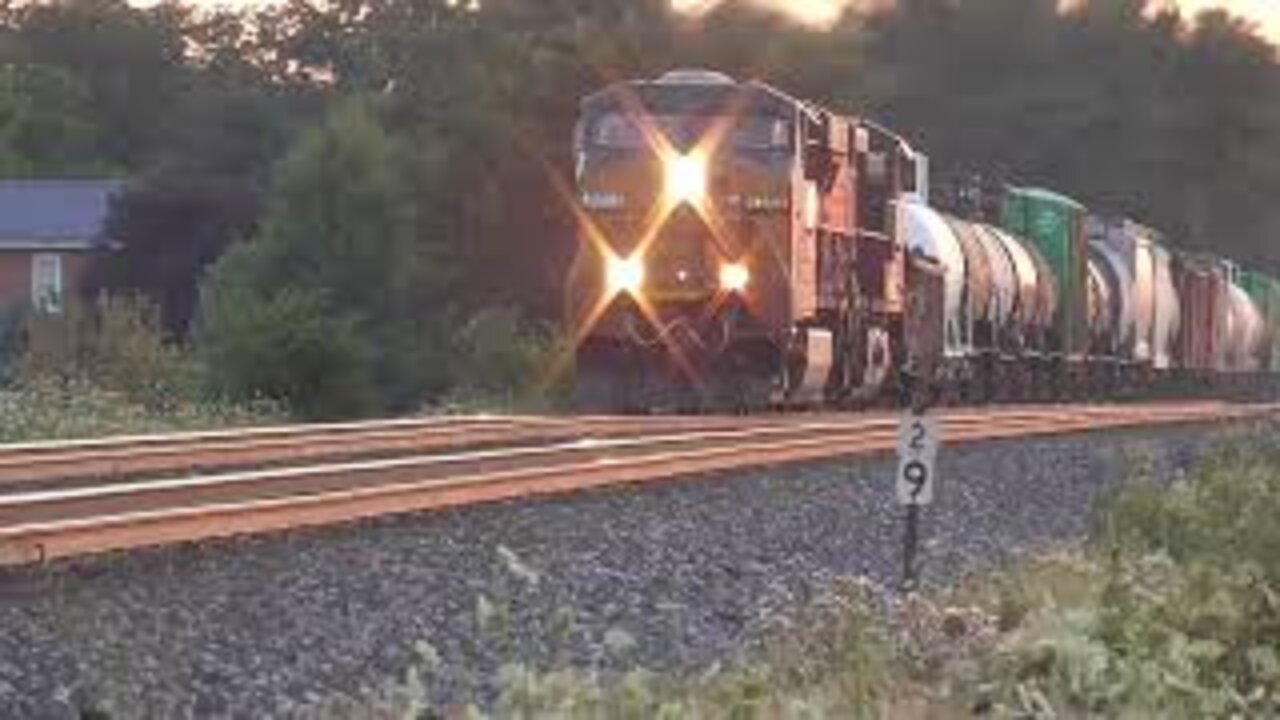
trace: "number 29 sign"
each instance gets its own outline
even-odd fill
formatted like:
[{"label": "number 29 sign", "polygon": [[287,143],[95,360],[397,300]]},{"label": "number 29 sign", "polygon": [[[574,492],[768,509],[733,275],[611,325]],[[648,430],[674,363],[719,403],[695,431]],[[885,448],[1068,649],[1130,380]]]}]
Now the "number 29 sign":
[{"label": "number 29 sign", "polygon": [[896,476],[896,492],[899,505],[929,505],[933,503],[935,478],[935,461],[939,445],[940,433],[937,418],[931,415],[908,412],[903,417],[898,434],[898,468]]}]

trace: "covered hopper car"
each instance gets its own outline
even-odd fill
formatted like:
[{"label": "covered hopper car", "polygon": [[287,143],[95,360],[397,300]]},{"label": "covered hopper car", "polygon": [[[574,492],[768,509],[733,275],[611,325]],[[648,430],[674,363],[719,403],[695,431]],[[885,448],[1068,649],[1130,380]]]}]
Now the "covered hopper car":
[{"label": "covered hopper car", "polygon": [[900,396],[902,389],[928,387],[949,398],[971,402],[1147,393],[1191,388],[1261,388],[1280,367],[1280,282],[1217,258],[1174,252],[1153,229],[1131,221],[1099,218],[1070,197],[1039,188],[1003,186],[942,208],[930,203],[928,159],[897,134],[863,117],[842,115],[759,82],[738,83],[722,73],[679,69],[656,79],[617,82],[584,99],[574,137],[576,200],[580,242],[566,282],[566,319],[576,343],[576,378],[580,404],[596,409],[635,410],[660,406],[744,408],[772,405],[862,405]]}]

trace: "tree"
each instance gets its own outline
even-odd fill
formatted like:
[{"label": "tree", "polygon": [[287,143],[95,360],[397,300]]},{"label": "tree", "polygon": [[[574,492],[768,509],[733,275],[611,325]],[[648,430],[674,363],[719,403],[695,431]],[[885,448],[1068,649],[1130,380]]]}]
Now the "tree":
[{"label": "tree", "polygon": [[29,63],[25,64],[0,64],[0,177],[55,177],[73,174],[100,174],[109,168],[97,154],[97,129],[91,120],[92,108],[85,88],[70,73],[55,67]]},{"label": "tree", "polygon": [[[438,350],[441,340],[431,330],[445,326],[446,294],[433,242],[418,239],[415,197],[400,144],[387,134],[369,103],[356,100],[336,108],[324,127],[307,133],[278,168],[267,219],[251,244],[228,255],[214,268],[202,300],[202,341],[215,373],[224,374],[222,385],[240,394],[260,392],[288,402],[304,413],[337,406],[349,411],[392,410],[408,406],[442,385],[444,366],[427,351],[433,340]],[[261,377],[263,363],[283,368],[298,366],[315,373],[341,370],[340,377],[296,386]],[[258,304],[267,310],[245,322],[237,314]],[[277,322],[298,326],[301,340],[282,328],[265,327]],[[353,396],[344,383],[369,388],[369,397]],[[331,335],[333,347],[323,341]]]},{"label": "tree", "polygon": [[153,149],[158,127],[162,128],[187,70],[184,60],[183,24],[186,11],[177,5],[163,4],[148,10],[131,8],[124,0],[66,0],[62,2],[22,4],[11,11],[16,29],[3,61],[23,65],[30,64],[58,69],[70,75],[86,92],[92,108],[87,118],[97,129],[95,154],[102,164],[111,167],[138,168]]},{"label": "tree", "polygon": [[208,265],[216,261],[233,242],[250,237],[255,231],[265,204],[272,166],[286,150],[291,119],[285,109],[287,102],[262,87],[247,86],[220,88],[208,83],[190,89],[174,113],[175,123],[166,131],[164,147],[144,172],[139,173],[112,209],[107,234],[122,247],[96,266],[90,285],[93,289],[144,294],[159,304],[166,329],[178,336],[185,335],[196,309],[199,283]]},{"label": "tree", "polygon": [[320,290],[288,286],[269,292],[238,276],[242,270],[252,276],[252,266],[260,261],[251,245],[242,245],[229,252],[214,268],[201,296],[200,356],[208,368],[214,392],[239,400],[268,399],[284,403],[299,417],[314,419],[340,418],[370,413],[376,408],[368,347],[358,330],[359,320],[351,313],[335,312],[332,301]]}]

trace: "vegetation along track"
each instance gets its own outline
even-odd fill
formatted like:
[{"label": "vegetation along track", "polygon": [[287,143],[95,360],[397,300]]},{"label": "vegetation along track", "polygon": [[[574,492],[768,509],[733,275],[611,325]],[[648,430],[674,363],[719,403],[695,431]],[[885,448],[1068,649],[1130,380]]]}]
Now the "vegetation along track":
[{"label": "vegetation along track", "polygon": [[[790,416],[771,418],[510,418],[363,424],[147,438],[83,444],[68,455],[30,445],[8,449],[0,463],[0,564],[15,565],[88,553],[340,522],[370,517],[740,468],[890,451],[897,440],[897,418],[883,415],[859,416]],[[941,414],[945,442],[954,443],[1142,425],[1239,420],[1274,412],[1275,406],[1200,402],[1126,406],[1053,406],[949,411]],[[411,454],[360,461],[322,462],[168,478],[124,477],[119,473],[153,471],[184,451],[214,466],[363,455],[397,450]],[[51,469],[103,472],[105,461],[116,475],[111,482],[71,482]],[[34,472],[24,475],[19,459],[26,452]],[[478,449],[480,440],[501,444]],[[307,443],[329,447],[327,454]]]}]

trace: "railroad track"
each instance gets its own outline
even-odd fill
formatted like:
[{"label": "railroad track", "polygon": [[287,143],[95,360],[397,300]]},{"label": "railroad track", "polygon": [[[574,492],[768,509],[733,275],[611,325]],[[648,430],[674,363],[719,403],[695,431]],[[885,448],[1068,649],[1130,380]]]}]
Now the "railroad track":
[{"label": "railroad track", "polygon": [[402,419],[365,422],[261,427],[162,435],[126,436],[87,440],[39,442],[0,446],[0,488],[32,486],[53,481],[69,483],[79,480],[93,483],[156,473],[192,473],[216,470],[463,448],[495,445],[533,444],[580,437],[585,433],[605,437],[632,434],[659,427],[694,428],[742,426],[746,421],[735,418],[701,419],[697,418],[476,416]]},{"label": "railroad track", "polygon": [[[0,450],[0,565],[20,565],[69,556],[350,521],[365,518],[736,469],[891,451],[896,443],[897,419],[886,414],[747,418],[481,418],[397,421],[16,446]],[[1138,405],[1134,406],[1050,406],[941,412],[944,440],[950,444],[1134,426],[1247,419],[1274,412],[1274,406],[1239,406],[1216,403]],[[194,468],[202,472],[150,478],[148,473]],[[395,452],[397,456],[350,460]],[[262,464],[257,469],[225,469]]]}]

